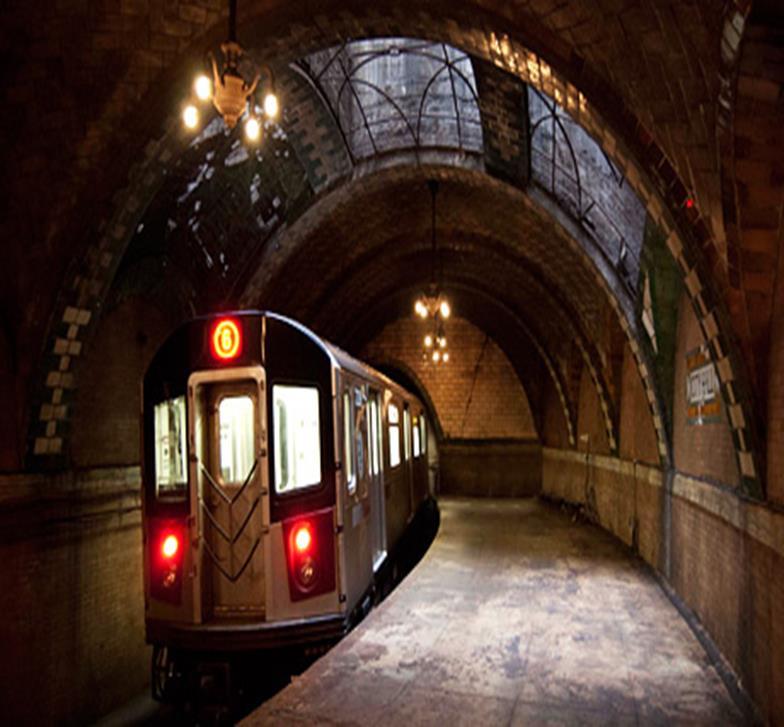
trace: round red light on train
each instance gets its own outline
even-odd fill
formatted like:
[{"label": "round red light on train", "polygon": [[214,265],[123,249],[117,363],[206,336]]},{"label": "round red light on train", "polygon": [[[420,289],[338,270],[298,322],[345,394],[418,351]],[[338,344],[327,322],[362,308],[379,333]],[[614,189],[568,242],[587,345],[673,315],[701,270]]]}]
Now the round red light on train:
[{"label": "round red light on train", "polygon": [[219,320],[213,329],[212,338],[212,347],[213,353],[219,360],[229,360],[234,358],[239,354],[241,343],[241,337],[240,330],[235,320],[227,318]]},{"label": "round red light on train", "polygon": [[312,543],[312,535],[309,526],[303,525],[296,530],[294,537],[294,541],[295,547],[298,553],[303,554],[307,552],[310,548]]},{"label": "round red light on train", "polygon": [[176,535],[172,534],[168,534],[164,539],[161,546],[161,554],[166,559],[171,559],[176,555],[179,549],[179,541]]}]

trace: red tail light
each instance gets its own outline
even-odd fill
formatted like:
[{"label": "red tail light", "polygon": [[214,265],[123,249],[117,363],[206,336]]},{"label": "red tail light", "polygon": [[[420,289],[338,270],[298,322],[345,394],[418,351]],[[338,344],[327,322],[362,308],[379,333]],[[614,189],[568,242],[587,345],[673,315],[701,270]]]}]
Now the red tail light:
[{"label": "red tail light", "polygon": [[294,518],[283,522],[283,527],[289,573],[289,592],[293,602],[332,591],[335,587],[335,556],[333,510],[329,508],[314,513],[310,513],[306,519]]},{"label": "red tail light", "polygon": [[150,595],[156,599],[176,604],[180,603],[182,595],[182,585],[184,528],[178,523],[165,522],[151,523],[150,562]]},{"label": "red tail light", "polygon": [[175,534],[170,534],[164,537],[161,547],[161,555],[167,560],[174,558],[179,550],[179,540]]},{"label": "red tail light", "polygon": [[313,540],[309,524],[300,525],[295,531],[294,538],[294,543],[296,551],[300,554],[305,554],[310,551]]}]

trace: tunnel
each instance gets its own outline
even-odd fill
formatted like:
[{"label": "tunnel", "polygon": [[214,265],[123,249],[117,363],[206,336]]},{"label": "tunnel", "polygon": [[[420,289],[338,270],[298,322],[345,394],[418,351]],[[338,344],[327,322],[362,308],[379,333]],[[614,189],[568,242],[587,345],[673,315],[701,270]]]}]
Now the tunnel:
[{"label": "tunnel", "polygon": [[[414,456],[427,454],[427,488],[439,504],[441,527],[424,559],[336,646],[248,720],[250,724],[333,721],[511,723],[784,723],[784,600],[784,259],[781,253],[784,165],[778,137],[784,118],[784,12],[774,0],[609,0],[443,1],[259,0],[115,1],[16,4],[4,13],[3,265],[0,269],[0,605],[0,708],[10,724],[130,721],[129,703],[149,711],[152,649],[147,624],[143,378],[170,337],[194,320],[260,310],[304,326],[334,360],[345,355],[415,397],[428,430],[417,430]],[[235,72],[245,83],[238,124],[217,107],[217,87]],[[211,100],[197,100],[193,76],[211,71],[215,59]],[[268,90],[278,98],[278,113],[262,111]],[[335,446],[336,489],[346,465]],[[239,64],[230,64],[231,42],[242,48]]]}]

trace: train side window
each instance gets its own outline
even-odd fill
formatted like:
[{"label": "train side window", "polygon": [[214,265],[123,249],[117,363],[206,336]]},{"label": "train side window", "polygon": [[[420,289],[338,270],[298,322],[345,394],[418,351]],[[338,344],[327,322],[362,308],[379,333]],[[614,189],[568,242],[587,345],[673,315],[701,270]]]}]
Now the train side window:
[{"label": "train side window", "polygon": [[218,412],[220,455],[220,475],[223,483],[242,483],[252,469],[255,461],[254,440],[254,405],[251,397],[242,395],[222,397],[218,405]]},{"label": "train side window", "polygon": [[306,386],[292,386],[275,384],[273,390],[274,472],[276,493],[285,493],[317,485],[321,482],[319,402],[318,388]]},{"label": "train side window", "polygon": [[424,456],[427,450],[427,439],[426,420],[424,412],[422,412],[419,417],[420,433],[421,448],[421,452]]},{"label": "train side window", "polygon": [[389,453],[390,467],[394,468],[400,464],[400,437],[399,410],[397,406],[390,403],[388,407],[388,411]]},{"label": "train side window", "polygon": [[355,494],[357,485],[354,463],[354,446],[353,409],[350,394],[345,390],[343,398],[343,415],[344,429],[343,433],[344,445],[344,468],[348,494]]},{"label": "train side window", "polygon": [[407,462],[411,457],[411,437],[410,414],[407,405],[404,409],[404,457]]},{"label": "train side window", "polygon": [[176,496],[184,494],[187,490],[186,412],[185,395],[157,403],[154,408],[155,471],[156,497]]},{"label": "train side window", "polygon": [[419,418],[415,416],[413,422],[412,432],[413,454],[414,458],[418,458],[421,454],[420,439],[420,435]]}]

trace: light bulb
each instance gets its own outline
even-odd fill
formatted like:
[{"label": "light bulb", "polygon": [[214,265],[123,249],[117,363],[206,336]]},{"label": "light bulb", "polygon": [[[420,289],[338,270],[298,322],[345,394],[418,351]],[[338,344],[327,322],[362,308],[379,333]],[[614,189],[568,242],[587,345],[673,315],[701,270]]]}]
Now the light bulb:
[{"label": "light bulb", "polygon": [[426,335],[424,339],[424,345],[429,348],[432,346],[433,342],[432,336],[428,335]]},{"label": "light bulb", "polygon": [[442,300],[440,304],[440,312],[442,317],[446,319],[450,316],[451,310],[449,303],[445,300]]},{"label": "light bulb", "polygon": [[440,354],[437,350],[433,352],[432,357],[433,362],[438,363],[440,359]]},{"label": "light bulb", "polygon": [[279,112],[279,104],[277,96],[273,93],[269,92],[264,98],[264,111],[267,116],[272,119],[276,118]]},{"label": "light bulb", "polygon": [[194,91],[199,100],[204,101],[208,100],[212,93],[212,85],[209,77],[201,73],[194,81]]},{"label": "light bulb", "polygon": [[445,348],[447,344],[446,338],[445,337],[441,337],[440,339],[439,337],[439,345],[441,348]]},{"label": "light bulb", "polygon": [[445,363],[449,361],[449,354],[448,352],[444,352],[443,355],[443,362]]},{"label": "light bulb", "polygon": [[188,104],[185,108],[182,115],[183,123],[187,129],[192,130],[196,128],[199,122],[199,113],[197,108],[192,104]]},{"label": "light bulb", "polygon": [[258,141],[261,135],[261,125],[255,116],[250,116],[245,123],[245,134],[247,139],[252,142]]}]

